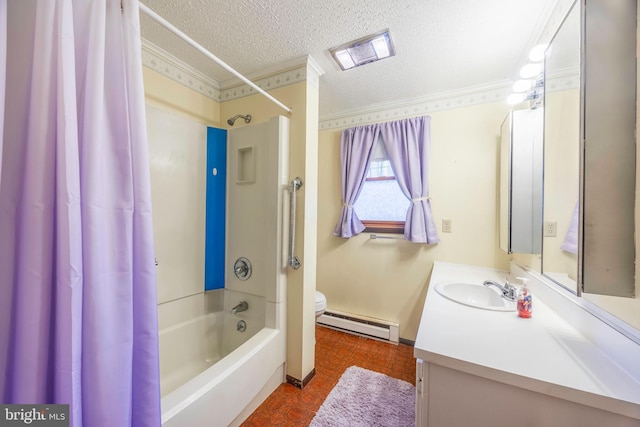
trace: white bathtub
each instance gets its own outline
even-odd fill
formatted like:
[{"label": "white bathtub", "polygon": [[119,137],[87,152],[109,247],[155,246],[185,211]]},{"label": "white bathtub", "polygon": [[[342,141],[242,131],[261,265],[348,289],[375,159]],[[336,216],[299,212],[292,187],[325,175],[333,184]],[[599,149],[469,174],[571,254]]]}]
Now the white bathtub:
[{"label": "white bathtub", "polygon": [[[175,266],[163,270],[159,267],[158,276],[169,289],[166,294],[172,296],[158,305],[161,386],[162,392],[162,423],[164,427],[234,426],[239,424],[274,390],[285,380],[286,338],[285,328],[287,265],[284,243],[288,238],[284,213],[288,184],[288,118],[275,117],[266,122],[229,130],[227,140],[227,200],[224,289],[198,293],[198,287],[187,286],[189,279],[181,276]],[[241,257],[250,260],[253,274],[243,278],[233,275],[235,262]],[[232,308],[244,300],[248,303],[248,311],[232,314]],[[238,332],[238,321],[246,321],[247,332]],[[175,291],[193,288],[197,291],[189,293]],[[196,283],[205,283],[203,278]]]},{"label": "white bathtub", "polygon": [[[161,379],[162,399],[162,425],[167,427],[226,426],[238,424],[280,384],[284,381],[285,337],[284,331],[271,327],[265,327],[265,316],[268,305],[274,312],[278,304],[268,303],[261,297],[224,290],[224,310],[198,316],[160,330]],[[249,302],[249,311],[230,315],[230,308],[242,300]],[[246,321],[247,330],[241,333],[235,329],[239,320]]]}]

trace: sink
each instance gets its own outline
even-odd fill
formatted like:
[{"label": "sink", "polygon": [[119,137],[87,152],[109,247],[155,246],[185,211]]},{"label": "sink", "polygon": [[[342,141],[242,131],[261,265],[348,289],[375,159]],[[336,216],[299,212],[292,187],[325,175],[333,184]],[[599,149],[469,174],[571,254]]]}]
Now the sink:
[{"label": "sink", "polygon": [[516,303],[505,300],[496,290],[482,285],[456,282],[442,282],[435,285],[436,291],[446,298],[458,303],[469,306],[486,310],[501,311],[516,311]]}]

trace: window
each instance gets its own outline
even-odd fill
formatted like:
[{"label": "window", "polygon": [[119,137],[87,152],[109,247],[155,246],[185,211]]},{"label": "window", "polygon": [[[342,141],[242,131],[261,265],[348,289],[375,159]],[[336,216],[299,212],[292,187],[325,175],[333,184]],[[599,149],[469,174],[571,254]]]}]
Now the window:
[{"label": "window", "polygon": [[[390,227],[399,233],[401,224],[391,224],[392,220],[385,214],[381,226],[390,226],[380,229],[366,226],[362,220],[377,215],[384,209],[396,207],[404,212],[411,209],[411,215],[405,218],[404,234],[406,240],[419,243],[434,244],[440,242],[433,219],[428,191],[428,167],[430,136],[430,116],[423,116],[384,123],[353,127],[343,130],[341,134],[342,206],[339,218],[333,233],[337,237],[350,238],[367,229],[371,231],[388,231]],[[382,179],[367,179],[367,175],[373,161],[373,178],[385,171],[386,165],[381,161],[393,159],[393,166],[403,173],[394,176],[411,201],[390,201],[388,196],[374,192],[373,203],[373,215],[362,211],[362,203],[358,203],[364,187],[381,186]],[[380,144],[380,137],[387,141],[398,141],[398,144]],[[379,153],[384,149],[388,149],[390,156]]]},{"label": "window", "polygon": [[398,184],[382,141],[378,139],[374,148],[374,154],[370,164],[366,179],[361,192],[354,206],[357,215],[366,227],[365,231],[372,232],[403,233],[406,216],[410,201],[402,192]]}]

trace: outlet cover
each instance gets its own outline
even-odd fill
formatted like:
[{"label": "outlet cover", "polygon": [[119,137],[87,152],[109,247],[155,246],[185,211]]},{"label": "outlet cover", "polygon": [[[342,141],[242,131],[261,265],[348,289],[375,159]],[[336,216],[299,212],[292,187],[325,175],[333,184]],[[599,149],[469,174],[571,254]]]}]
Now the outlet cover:
[{"label": "outlet cover", "polygon": [[545,222],[543,226],[544,232],[543,236],[546,237],[556,237],[557,235],[557,223],[555,222]]},{"label": "outlet cover", "polygon": [[451,233],[452,225],[452,221],[449,219],[443,219],[442,222],[442,232],[447,233]]}]

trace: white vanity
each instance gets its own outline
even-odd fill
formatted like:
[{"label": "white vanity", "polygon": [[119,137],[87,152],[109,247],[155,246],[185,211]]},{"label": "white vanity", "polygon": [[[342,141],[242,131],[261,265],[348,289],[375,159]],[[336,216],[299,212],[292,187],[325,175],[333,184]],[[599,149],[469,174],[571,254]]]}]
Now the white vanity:
[{"label": "white vanity", "polygon": [[[416,397],[416,425],[433,427],[482,426],[607,426],[640,426],[640,345],[614,330],[590,314],[562,292],[544,283],[539,275],[523,271],[517,264],[512,263],[510,272],[455,264],[435,262],[415,344],[414,356],[417,360]],[[515,311],[486,310],[459,303],[445,297],[436,290],[438,283],[449,282],[481,285],[486,279],[504,283],[507,276],[512,283],[516,283],[515,276],[530,277],[528,286],[533,294],[533,318],[521,319]]]}]

